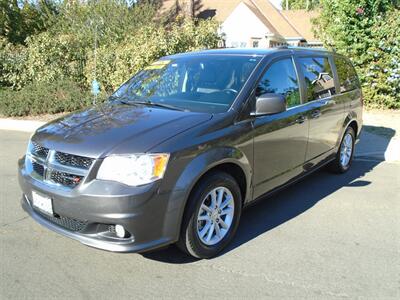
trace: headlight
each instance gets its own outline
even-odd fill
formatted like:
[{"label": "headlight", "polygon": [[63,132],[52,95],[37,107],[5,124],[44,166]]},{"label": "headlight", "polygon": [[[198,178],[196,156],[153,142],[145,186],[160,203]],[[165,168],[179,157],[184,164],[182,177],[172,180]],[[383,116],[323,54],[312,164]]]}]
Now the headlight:
[{"label": "headlight", "polygon": [[146,154],[124,155],[113,155],[105,158],[100,167],[97,174],[98,179],[115,181],[123,183],[130,186],[138,186],[153,182],[159,179],[163,178],[169,158],[169,154],[162,153],[160,154]]}]

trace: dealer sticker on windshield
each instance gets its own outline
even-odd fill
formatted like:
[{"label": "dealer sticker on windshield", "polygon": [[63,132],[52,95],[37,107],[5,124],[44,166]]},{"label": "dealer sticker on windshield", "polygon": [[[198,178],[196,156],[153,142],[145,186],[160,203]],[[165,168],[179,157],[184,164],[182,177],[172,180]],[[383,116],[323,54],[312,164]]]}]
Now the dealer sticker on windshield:
[{"label": "dealer sticker on windshield", "polygon": [[161,69],[167,66],[171,61],[172,60],[161,60],[157,61],[146,67],[145,66],[145,70],[156,70]]}]

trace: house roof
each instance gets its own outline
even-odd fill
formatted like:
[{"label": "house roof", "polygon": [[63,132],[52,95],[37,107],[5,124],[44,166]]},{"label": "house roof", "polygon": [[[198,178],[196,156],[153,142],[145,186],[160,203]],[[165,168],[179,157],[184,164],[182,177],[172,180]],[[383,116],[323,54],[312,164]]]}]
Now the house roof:
[{"label": "house roof", "polygon": [[[194,9],[196,17],[205,18],[213,17],[219,22],[224,22],[227,18],[242,0],[198,0],[194,2]],[[179,0],[181,1],[173,0],[163,0],[160,10],[161,14],[171,10],[176,9],[177,2],[179,2],[181,6],[187,5],[188,0]]]},{"label": "house roof", "polygon": [[281,36],[277,29],[274,27],[268,19],[263,13],[255,4],[253,1],[249,0],[245,1],[240,1],[243,2],[257,17],[270,31],[276,35]]},{"label": "house roof", "polygon": [[282,14],[291,25],[296,28],[297,31],[309,42],[316,41],[318,40],[315,36],[312,29],[312,19],[318,17],[319,13],[317,11],[297,10],[285,10],[281,12]]},{"label": "house roof", "polygon": [[285,18],[280,12],[280,11],[273,6],[268,0],[250,0],[261,12],[275,28],[279,34],[286,38],[291,37],[301,37],[300,33],[296,31],[296,30]]},{"label": "house roof", "polygon": [[[286,38],[303,38],[309,41],[316,41],[312,29],[311,18],[316,17],[319,13],[314,11],[299,10],[279,11],[269,0],[196,0],[194,5],[195,17],[204,18],[214,17],[219,22],[224,22],[237,6],[242,2],[276,35]],[[164,0],[162,4],[161,11],[167,11],[176,7],[177,0]],[[180,0],[181,5],[189,0]]]},{"label": "house roof", "polygon": [[195,2],[195,16],[202,18],[213,17],[220,22],[224,22],[227,18],[232,12],[243,0],[199,0]]}]

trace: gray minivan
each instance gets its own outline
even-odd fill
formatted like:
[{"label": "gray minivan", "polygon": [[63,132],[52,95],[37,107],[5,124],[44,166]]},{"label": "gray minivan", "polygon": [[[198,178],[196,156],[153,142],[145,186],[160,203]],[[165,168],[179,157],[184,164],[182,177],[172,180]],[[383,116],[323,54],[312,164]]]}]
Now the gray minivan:
[{"label": "gray minivan", "polygon": [[232,239],[238,226],[243,207],[264,196],[278,191],[326,164],[335,173],[345,173],[351,165],[355,143],[362,127],[362,94],[356,73],[349,60],[342,56],[327,51],[295,48],[274,49],[221,49],[180,54],[164,57],[140,71],[125,83],[104,103],[68,115],[40,127],[31,137],[26,154],[19,162],[19,181],[23,192],[22,206],[33,219],[50,229],[93,247],[118,252],[142,252],[175,243],[188,254],[198,258],[215,257]]}]

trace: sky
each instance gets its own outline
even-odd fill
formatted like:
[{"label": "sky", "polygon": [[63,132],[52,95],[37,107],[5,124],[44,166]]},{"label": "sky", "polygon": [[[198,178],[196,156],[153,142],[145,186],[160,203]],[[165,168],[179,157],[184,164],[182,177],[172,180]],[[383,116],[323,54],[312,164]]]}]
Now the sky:
[{"label": "sky", "polygon": [[273,5],[279,9],[281,9],[281,4],[282,0],[269,0]]}]

